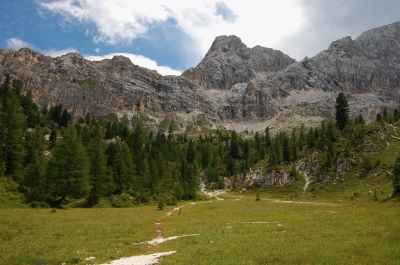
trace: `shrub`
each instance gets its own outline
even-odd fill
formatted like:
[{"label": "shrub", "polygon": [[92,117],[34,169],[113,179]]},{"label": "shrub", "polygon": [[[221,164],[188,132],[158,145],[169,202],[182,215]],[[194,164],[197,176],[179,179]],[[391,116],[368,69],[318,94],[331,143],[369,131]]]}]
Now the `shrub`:
[{"label": "shrub", "polygon": [[158,203],[158,209],[160,210],[164,210],[165,206],[165,203],[164,198],[159,198]]},{"label": "shrub", "polygon": [[260,198],[260,194],[258,191],[256,194],[256,199],[254,200],[258,201],[262,200]]},{"label": "shrub", "polygon": [[40,203],[36,201],[32,201],[30,204],[30,207],[33,208],[40,208]]}]

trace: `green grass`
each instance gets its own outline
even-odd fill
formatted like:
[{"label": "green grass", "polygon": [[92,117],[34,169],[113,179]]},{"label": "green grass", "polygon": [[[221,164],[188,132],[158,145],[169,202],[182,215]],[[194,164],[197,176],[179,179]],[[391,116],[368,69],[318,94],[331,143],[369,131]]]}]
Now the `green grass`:
[{"label": "green grass", "polygon": [[119,121],[118,116],[114,113],[108,113],[110,114],[99,116],[97,117],[102,120],[114,122],[118,122]]},{"label": "green grass", "polygon": [[84,259],[95,255],[97,263],[119,258],[123,256],[130,256],[148,252],[148,246],[143,245],[133,246],[133,242],[140,242],[151,239],[155,235],[154,226],[154,221],[160,213],[155,207],[143,207],[116,209],[80,209],[58,210],[54,213],[51,209],[0,209],[0,264],[60,264],[64,262],[68,264],[86,264]]},{"label": "green grass", "polygon": [[[123,257],[175,250],[176,254],[163,258],[161,264],[399,264],[400,256],[400,209],[398,203],[354,202],[349,201],[335,202],[287,200],[283,198],[270,199],[268,193],[260,192],[261,201],[255,201],[255,194],[227,193],[223,201],[211,200],[188,203],[182,208],[182,215],[177,211],[167,214],[172,208],[167,206],[165,211],[157,211],[157,206],[145,206],[116,209],[111,208],[58,210],[54,213],[49,209],[0,209],[0,264],[60,264],[64,261],[68,264],[88,264],[84,259],[92,256],[96,257],[95,263],[102,263]],[[199,236],[184,237],[155,246],[132,244],[153,239],[157,235],[155,222],[160,222],[165,237],[194,234]],[[256,224],[247,222],[269,222]]]},{"label": "green grass", "polygon": [[[223,201],[185,206],[182,215],[174,215],[164,221],[166,236],[198,233],[201,236],[183,238],[178,240],[164,243],[170,245],[170,249],[177,250],[177,254],[165,258],[163,264],[399,264],[400,252],[398,248],[400,241],[400,211],[397,204],[363,203],[345,203],[329,204],[311,202],[303,204],[296,201],[289,203],[280,203],[264,199],[260,201],[255,201],[254,193],[238,200],[234,197]],[[264,224],[250,224],[242,222],[271,222]]]},{"label": "green grass", "polygon": [[26,207],[25,202],[25,197],[22,193],[18,192],[18,186],[19,186],[16,182],[12,181],[12,177],[0,177],[0,208],[24,208]]}]

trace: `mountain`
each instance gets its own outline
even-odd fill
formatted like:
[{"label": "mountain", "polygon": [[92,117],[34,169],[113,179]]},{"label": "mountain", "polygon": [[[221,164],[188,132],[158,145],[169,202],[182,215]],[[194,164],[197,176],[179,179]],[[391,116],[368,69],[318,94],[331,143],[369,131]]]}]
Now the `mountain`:
[{"label": "mountain", "polygon": [[140,114],[148,115],[157,123],[168,117],[179,122],[183,130],[189,123],[198,124],[201,119],[204,126],[222,126],[238,129],[262,129],[267,125],[283,127],[300,123],[319,122],[324,116],[334,114],[335,98],[339,92],[343,91],[349,99],[352,116],[362,114],[367,121],[373,121],[384,108],[392,109],[398,106],[400,83],[400,22],[366,31],[354,40],[349,36],[333,42],[327,49],[310,58],[306,58],[298,62],[279,51],[258,46],[249,49],[237,36],[218,36],[203,59],[196,67],[188,69],[180,76],[162,76],[156,72],[133,64],[128,58],[120,56],[101,61],[91,61],[84,59],[79,53],[71,53],[55,58],[44,56],[28,48],[18,50],[4,49],[0,50],[0,79],[3,79],[5,73],[10,73],[13,78],[19,78],[24,84],[23,91],[32,90],[35,102],[40,106],[50,106],[60,103],[76,116],[81,116],[89,112],[95,115],[105,115],[113,113],[130,117]]}]

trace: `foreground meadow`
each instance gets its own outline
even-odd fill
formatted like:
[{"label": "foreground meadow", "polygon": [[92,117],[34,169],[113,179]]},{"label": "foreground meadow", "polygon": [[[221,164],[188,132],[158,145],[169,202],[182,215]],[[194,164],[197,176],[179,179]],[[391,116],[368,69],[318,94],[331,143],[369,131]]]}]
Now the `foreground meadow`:
[{"label": "foreground meadow", "polygon": [[[170,206],[163,211],[156,210],[156,206],[145,206],[133,208],[109,209],[79,209],[59,210],[55,213],[48,209],[0,209],[0,264],[6,264],[78,264],[103,263],[123,257],[176,250],[175,254],[162,258],[161,264],[400,264],[400,209],[398,204],[390,203],[355,202],[343,202],[283,201],[263,198],[256,202],[253,195],[243,196],[237,194],[229,193],[222,196],[219,200],[213,199],[184,204],[180,216],[178,210],[173,211]],[[158,235],[165,238],[176,236],[191,235],[155,245],[140,242],[149,241]],[[96,260],[85,261],[89,257],[96,257]]]}]

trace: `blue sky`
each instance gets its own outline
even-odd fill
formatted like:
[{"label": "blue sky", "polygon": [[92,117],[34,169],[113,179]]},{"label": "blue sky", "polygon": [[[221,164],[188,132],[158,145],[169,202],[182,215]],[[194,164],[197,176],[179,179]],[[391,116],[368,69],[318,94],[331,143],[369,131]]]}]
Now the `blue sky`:
[{"label": "blue sky", "polygon": [[355,38],[365,30],[395,22],[400,20],[400,1],[396,0],[342,0],[332,1],[310,0],[248,0],[244,1],[230,0],[150,0],[146,1],[126,0],[6,0],[0,6],[0,47],[17,49],[28,46],[40,53],[55,57],[70,52],[78,52],[92,60],[100,60],[118,54],[122,54],[130,58],[133,63],[156,70],[162,74],[179,74],[183,71],[198,64],[217,35],[237,35],[249,47],[259,45],[280,50],[297,60],[313,56],[320,51],[326,49],[332,41],[347,36]]}]

